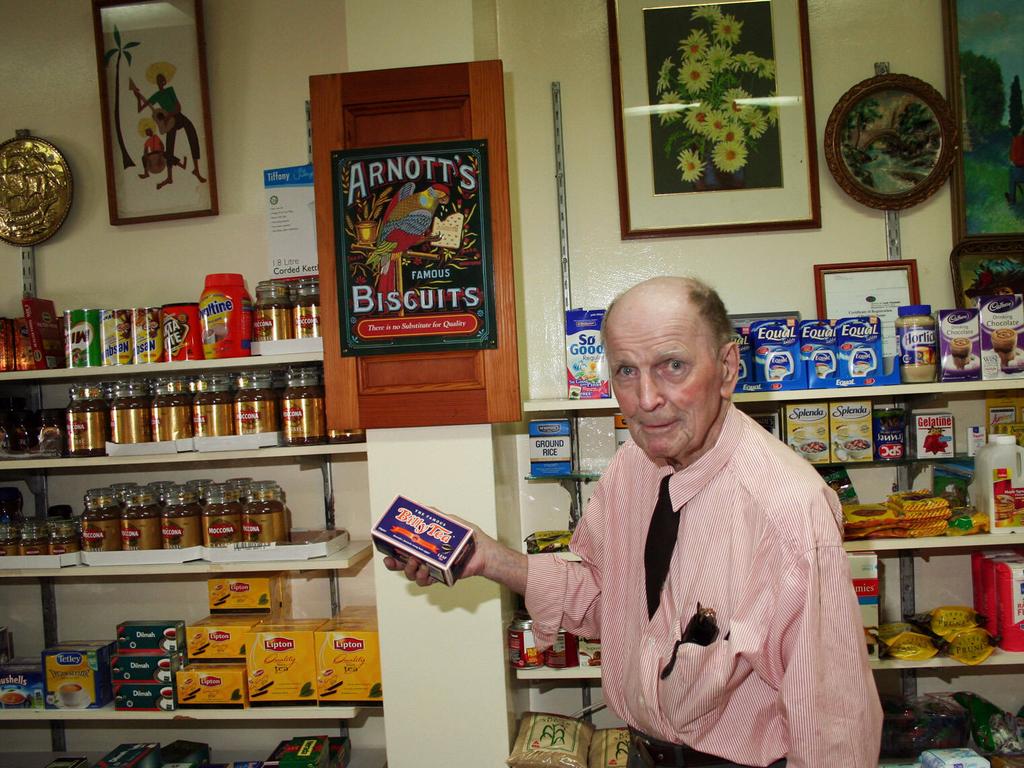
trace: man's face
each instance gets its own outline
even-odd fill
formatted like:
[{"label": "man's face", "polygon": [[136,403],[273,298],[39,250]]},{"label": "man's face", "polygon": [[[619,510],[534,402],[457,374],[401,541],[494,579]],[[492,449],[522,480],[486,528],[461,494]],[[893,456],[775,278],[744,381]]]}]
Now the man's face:
[{"label": "man's face", "polygon": [[696,314],[684,296],[652,296],[648,293],[623,295],[609,319],[604,338],[613,389],[634,441],[651,459],[663,459],[679,467],[688,466],[713,445],[719,433],[724,410],[722,400],[730,396],[735,385],[739,355],[733,343],[718,350],[704,321]]},{"label": "man's face", "polygon": [[159,89],[163,89],[166,84],[166,78],[161,74],[156,75],[156,83]]}]

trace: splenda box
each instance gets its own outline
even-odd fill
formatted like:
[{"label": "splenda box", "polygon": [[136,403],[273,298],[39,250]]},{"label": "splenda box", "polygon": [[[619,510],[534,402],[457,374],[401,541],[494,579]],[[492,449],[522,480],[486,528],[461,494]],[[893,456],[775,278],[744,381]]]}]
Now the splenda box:
[{"label": "splenda box", "polygon": [[427,567],[432,578],[450,586],[459,578],[475,547],[472,529],[457,522],[432,509],[423,506],[399,495],[373,527],[371,531],[375,547],[384,554],[404,562],[411,556],[420,559]]}]

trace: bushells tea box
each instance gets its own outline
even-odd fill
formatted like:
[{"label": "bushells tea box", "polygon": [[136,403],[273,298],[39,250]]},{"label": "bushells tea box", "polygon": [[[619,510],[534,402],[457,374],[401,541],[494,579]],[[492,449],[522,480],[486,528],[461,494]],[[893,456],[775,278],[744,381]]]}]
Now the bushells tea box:
[{"label": "bushells tea box", "polygon": [[374,526],[371,532],[375,547],[384,554],[404,563],[410,557],[415,557],[424,563],[433,579],[451,586],[461,575],[464,567],[475,549],[472,529],[432,509],[428,508],[399,495]]},{"label": "bushells tea box", "polygon": [[1008,378],[1016,378],[1024,376],[1024,354],[1019,345],[1019,337],[1024,331],[1024,308],[1020,294],[979,297],[978,302],[980,325],[981,365],[982,379],[986,380]]},{"label": "bushells tea box", "polygon": [[15,659],[0,665],[0,709],[19,709],[23,708],[44,709],[45,687],[42,667],[38,658]]},{"label": "bushells tea box", "polygon": [[979,380],[981,376],[981,349],[979,315],[978,309],[969,308],[965,309],[938,310],[938,335],[940,358],[940,381],[966,381]]},{"label": "bushells tea box", "polygon": [[566,311],[565,328],[568,395],[569,399],[598,399],[610,397],[609,381],[601,331],[605,310],[574,309]]}]

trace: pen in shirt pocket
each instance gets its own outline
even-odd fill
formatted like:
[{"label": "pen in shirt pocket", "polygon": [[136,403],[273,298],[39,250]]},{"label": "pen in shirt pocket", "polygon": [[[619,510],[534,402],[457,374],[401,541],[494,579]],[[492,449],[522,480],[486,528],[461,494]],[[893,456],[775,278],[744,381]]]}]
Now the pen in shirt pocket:
[{"label": "pen in shirt pocket", "polygon": [[709,645],[717,639],[719,633],[715,609],[703,607],[698,601],[695,613],[691,616],[681,634],[680,639],[675,642],[670,659],[660,674],[660,679],[664,680],[671,674],[677,658],[680,645],[689,643],[705,647]]}]

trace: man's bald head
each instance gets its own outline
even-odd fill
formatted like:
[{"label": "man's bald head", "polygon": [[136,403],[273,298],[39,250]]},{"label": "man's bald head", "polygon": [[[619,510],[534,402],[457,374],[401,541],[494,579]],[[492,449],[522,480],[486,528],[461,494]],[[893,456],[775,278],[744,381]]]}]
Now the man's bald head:
[{"label": "man's bald head", "polygon": [[642,282],[626,290],[612,301],[606,312],[601,333],[605,334],[615,315],[620,311],[627,311],[634,302],[665,306],[674,310],[678,304],[679,311],[690,311],[705,322],[716,351],[731,340],[734,332],[723,302],[715,290],[699,279],[690,277],[655,277]]}]

